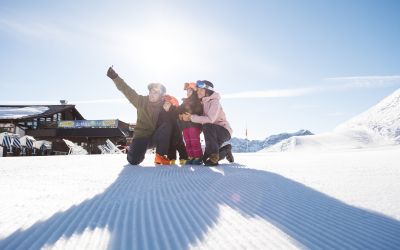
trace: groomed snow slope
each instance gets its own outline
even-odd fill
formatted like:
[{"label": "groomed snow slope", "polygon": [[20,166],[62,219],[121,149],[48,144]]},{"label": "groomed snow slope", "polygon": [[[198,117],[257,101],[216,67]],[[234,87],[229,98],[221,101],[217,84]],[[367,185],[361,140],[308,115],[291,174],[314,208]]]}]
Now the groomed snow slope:
[{"label": "groomed snow slope", "polygon": [[0,158],[0,249],[197,249],[296,249],[300,248],[323,249],[335,248],[350,249],[400,249],[400,171],[399,164],[400,146],[373,150],[357,150],[317,154],[313,153],[270,153],[236,154],[237,164],[225,164],[215,168],[185,166],[151,167],[152,157],[148,155],[142,167],[127,165],[123,155],[69,156]]}]

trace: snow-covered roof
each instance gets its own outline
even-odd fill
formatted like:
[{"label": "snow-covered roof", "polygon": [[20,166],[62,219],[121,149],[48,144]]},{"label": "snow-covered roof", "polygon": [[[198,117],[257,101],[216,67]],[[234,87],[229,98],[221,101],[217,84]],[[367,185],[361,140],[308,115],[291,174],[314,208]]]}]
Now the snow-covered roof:
[{"label": "snow-covered roof", "polygon": [[0,105],[0,120],[18,120],[34,118],[41,117],[48,117],[54,114],[66,111],[67,110],[73,110],[74,114],[76,114],[76,119],[84,119],[82,115],[76,110],[75,105]]},{"label": "snow-covered roof", "polygon": [[26,107],[0,107],[0,119],[14,119],[21,118],[27,116],[36,115],[41,114],[48,110],[49,110],[49,108],[44,106],[35,106],[37,107],[32,106],[28,106]]}]

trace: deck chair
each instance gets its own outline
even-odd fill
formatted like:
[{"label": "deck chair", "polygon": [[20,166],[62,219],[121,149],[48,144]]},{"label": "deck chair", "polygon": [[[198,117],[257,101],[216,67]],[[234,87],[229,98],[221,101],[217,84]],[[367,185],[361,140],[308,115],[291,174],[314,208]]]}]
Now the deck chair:
[{"label": "deck chair", "polygon": [[110,148],[105,144],[101,146],[103,147],[103,148],[107,153],[108,154],[112,154],[112,152]]},{"label": "deck chair", "polygon": [[62,140],[65,142],[69,149],[68,155],[87,155],[88,153],[84,148],[75,144],[71,141],[64,139]]},{"label": "deck chair", "polygon": [[110,151],[111,154],[121,154],[123,153],[120,149],[116,147],[114,143],[110,142],[112,141],[108,139],[106,141],[106,145]]},{"label": "deck chair", "polygon": [[15,134],[14,136],[13,134],[12,141],[12,147],[20,149],[22,149],[22,145],[20,141],[19,135]]},{"label": "deck chair", "polygon": [[45,141],[41,146],[40,149],[42,155],[44,155],[48,154],[48,151],[52,149],[51,144]]},{"label": "deck chair", "polygon": [[20,138],[20,141],[22,146],[22,150],[21,155],[27,155],[27,151],[29,150],[33,151],[34,150],[33,145],[34,141],[37,141],[31,136],[29,136],[25,135]]},{"label": "deck chair", "polygon": [[97,146],[98,148],[101,152],[101,154],[109,154],[109,150],[103,145],[99,145]]},{"label": "deck chair", "polygon": [[20,140],[20,136],[17,134],[13,134],[12,137],[12,141],[11,146],[14,151],[14,153],[17,153],[17,155],[21,155],[22,150],[22,146]]},{"label": "deck chair", "polygon": [[36,155],[36,150],[39,150],[39,153],[41,153],[41,155],[44,155],[44,150],[48,150],[51,149],[51,142],[44,140],[40,140],[38,141],[34,141],[33,144],[33,154]]},{"label": "deck chair", "polygon": [[6,132],[0,134],[0,138],[1,146],[3,146],[3,150],[6,150],[8,156],[12,154],[12,134],[10,134]]}]

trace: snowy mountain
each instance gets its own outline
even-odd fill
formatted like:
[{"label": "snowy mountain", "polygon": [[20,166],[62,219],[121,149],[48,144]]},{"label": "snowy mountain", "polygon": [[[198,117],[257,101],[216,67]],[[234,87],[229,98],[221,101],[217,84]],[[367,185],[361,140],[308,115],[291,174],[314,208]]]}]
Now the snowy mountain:
[{"label": "snowy mountain", "polygon": [[312,135],[314,134],[307,130],[300,130],[294,133],[283,133],[275,135],[272,135],[263,140],[252,140],[237,138],[235,137],[231,139],[229,143],[231,143],[233,151],[234,152],[256,152],[261,150],[265,148],[268,148],[286,139],[290,138],[294,136],[305,136]]},{"label": "snowy mountain", "polygon": [[338,126],[335,130],[341,132],[339,131],[354,130],[368,130],[374,133],[392,140],[400,144],[400,88],[393,93],[380,102],[376,105],[365,112]]},{"label": "snowy mountain", "polygon": [[295,136],[285,140],[271,147],[261,150],[268,152],[276,152],[298,150],[339,150],[355,148],[375,147],[400,144],[400,88],[393,93],[371,108],[363,113],[338,126],[332,132],[304,137]]}]

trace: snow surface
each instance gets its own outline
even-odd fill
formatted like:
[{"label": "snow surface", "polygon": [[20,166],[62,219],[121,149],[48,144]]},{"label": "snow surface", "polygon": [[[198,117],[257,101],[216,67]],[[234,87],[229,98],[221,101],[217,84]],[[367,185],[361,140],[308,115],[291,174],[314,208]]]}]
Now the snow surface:
[{"label": "snow surface", "polygon": [[375,147],[400,144],[400,89],[399,89],[368,110],[344,123],[336,127],[334,131],[322,134],[306,136],[304,137],[295,136],[285,140],[271,147],[260,150],[264,152],[302,151],[310,151],[319,150],[323,151],[340,150]]},{"label": "snow surface", "polygon": [[315,153],[316,152],[258,153],[235,154],[236,164],[225,163],[218,167],[183,166],[152,166],[153,155],[147,155],[142,167],[128,165],[124,155],[103,155],[0,158],[0,249],[246,249],[400,249],[400,169],[399,164],[400,146],[382,148]]},{"label": "snow surface", "polygon": [[21,118],[27,116],[35,115],[40,114],[48,110],[48,107],[42,106],[31,106],[29,107],[0,107],[0,119],[14,119]]}]

